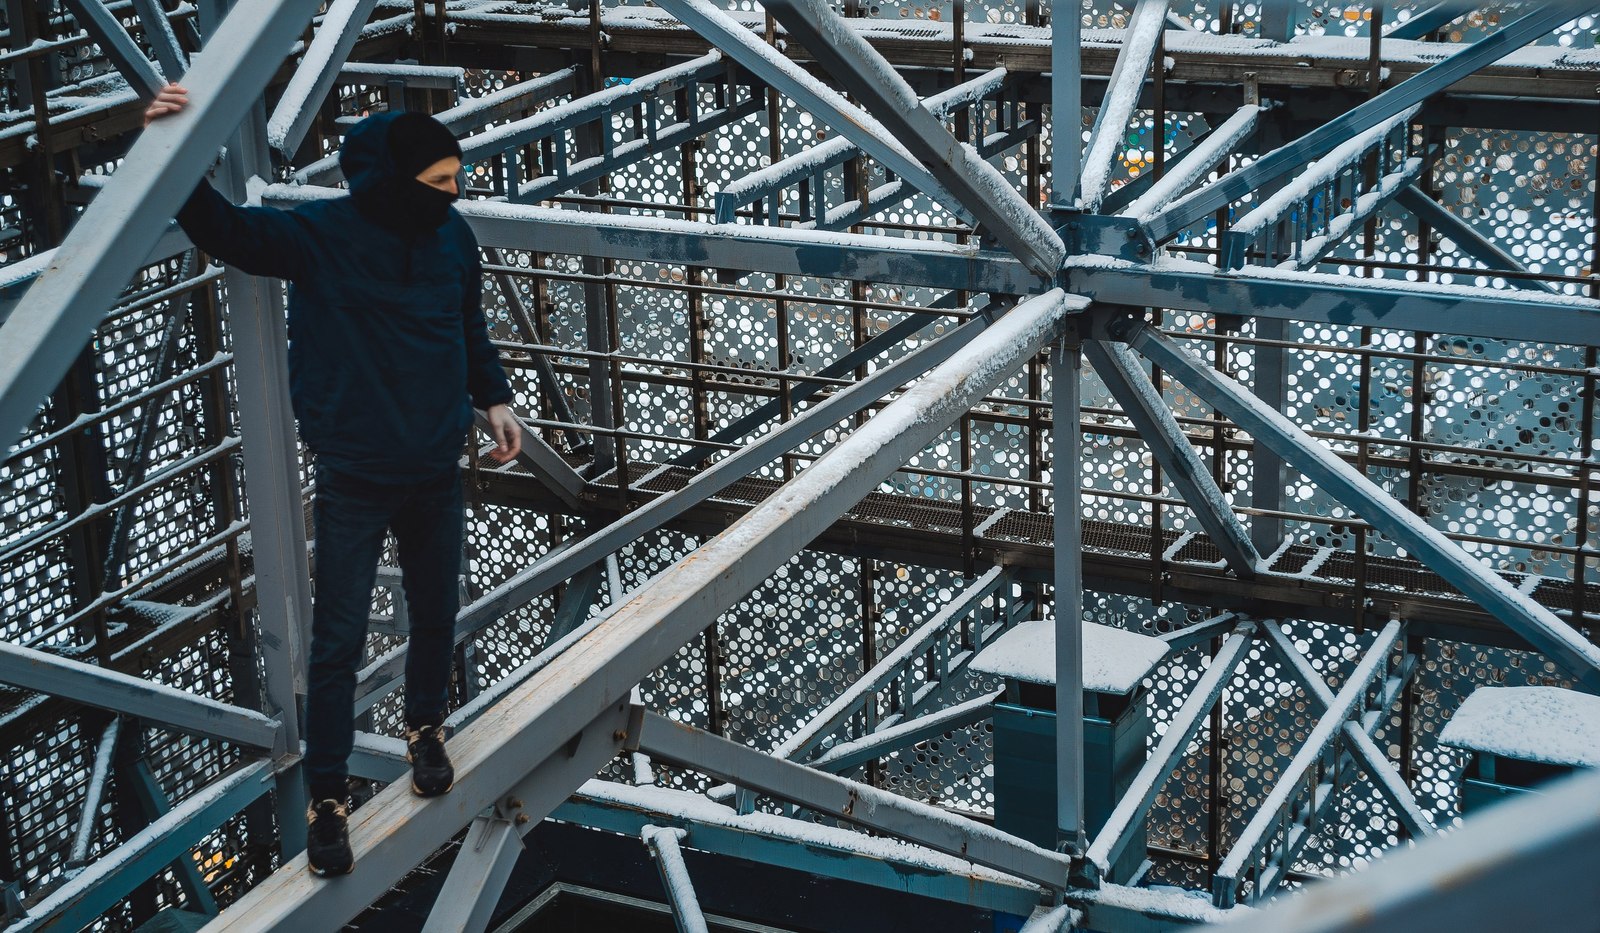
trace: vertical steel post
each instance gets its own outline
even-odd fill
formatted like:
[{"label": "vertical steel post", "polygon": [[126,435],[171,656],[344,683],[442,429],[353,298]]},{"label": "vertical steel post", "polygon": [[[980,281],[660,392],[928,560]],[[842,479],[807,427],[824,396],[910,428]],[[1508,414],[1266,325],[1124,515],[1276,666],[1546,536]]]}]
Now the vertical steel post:
[{"label": "vertical steel post", "polygon": [[[312,617],[305,520],[295,428],[288,392],[286,322],[281,281],[257,278],[231,267],[227,272],[227,320],[235,351],[238,416],[242,439],[256,587],[267,713],[283,721],[283,747],[273,749],[276,757],[300,754],[299,698],[305,694],[305,646]],[[228,186],[232,195],[242,194],[245,178],[258,174],[270,178],[270,158],[266,144],[264,102],[258,100],[229,145]],[[275,786],[281,850],[287,860],[305,847],[305,792],[298,763],[280,772]]]},{"label": "vertical steel post", "polygon": [[1054,0],[1063,10],[1052,9],[1051,21],[1052,41],[1051,140],[1051,173],[1050,204],[1059,207],[1070,206],[1081,174],[1083,153],[1082,124],[1081,47],[1082,17],[1076,0]]},{"label": "vertical steel post", "polygon": [[1082,505],[1081,482],[1081,346],[1075,335],[1058,341],[1052,349],[1051,368],[1052,414],[1052,482],[1054,534],[1054,579],[1056,678],[1057,848],[1078,855],[1085,851],[1083,812],[1082,592],[1081,533]]}]

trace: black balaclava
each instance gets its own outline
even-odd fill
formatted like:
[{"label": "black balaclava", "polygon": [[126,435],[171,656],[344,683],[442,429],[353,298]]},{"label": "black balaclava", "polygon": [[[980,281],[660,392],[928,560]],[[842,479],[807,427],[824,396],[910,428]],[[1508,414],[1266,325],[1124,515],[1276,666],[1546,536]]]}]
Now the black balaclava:
[{"label": "black balaclava", "polygon": [[461,157],[460,145],[445,126],[424,113],[379,113],[360,122],[348,134],[340,153],[340,162],[358,209],[372,221],[403,234],[415,234],[438,228],[449,218],[449,206],[458,196],[424,184],[414,177],[427,167],[446,157]]}]

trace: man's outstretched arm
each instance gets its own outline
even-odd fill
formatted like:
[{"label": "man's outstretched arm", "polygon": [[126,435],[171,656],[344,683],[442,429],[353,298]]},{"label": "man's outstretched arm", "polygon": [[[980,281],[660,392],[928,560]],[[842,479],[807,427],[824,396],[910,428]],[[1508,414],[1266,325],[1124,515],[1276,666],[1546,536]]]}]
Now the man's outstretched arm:
[{"label": "man's outstretched arm", "polygon": [[[176,220],[197,247],[223,262],[255,275],[294,279],[307,267],[307,234],[295,214],[270,208],[235,206],[220,194],[203,177],[188,200],[178,212]],[[176,84],[168,84],[145,111],[145,125],[182,109],[187,103],[187,91]]]}]

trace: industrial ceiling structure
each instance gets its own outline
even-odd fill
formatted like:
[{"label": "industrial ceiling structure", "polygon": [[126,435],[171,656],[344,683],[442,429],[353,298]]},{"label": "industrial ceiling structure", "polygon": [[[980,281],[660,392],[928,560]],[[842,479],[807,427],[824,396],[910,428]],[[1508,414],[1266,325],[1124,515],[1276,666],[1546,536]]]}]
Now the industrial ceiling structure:
[{"label": "industrial ceiling structure", "polygon": [[[1240,930],[1592,929],[1600,828],[1594,777],[1541,780],[1599,764],[1600,470],[1597,441],[1600,3],[1333,2],[938,0],[605,3],[601,0],[4,0],[0,133],[0,929],[441,930],[535,929],[561,899],[679,930],[1161,930],[1231,921]],[[458,783],[443,799],[409,793],[398,703],[407,627],[396,568],[381,567],[357,705],[355,873],[327,882],[306,871],[299,719],[312,594],[311,474],[288,407],[283,284],[213,263],[171,221],[203,173],[234,200],[281,207],[340,195],[340,135],[365,114],[399,108],[432,112],[463,140],[468,194],[458,205],[484,248],[486,311],[526,429],[520,459],[501,468],[467,445],[468,539],[450,723]],[[189,110],[140,131],[143,102],[173,77],[191,90]]]}]

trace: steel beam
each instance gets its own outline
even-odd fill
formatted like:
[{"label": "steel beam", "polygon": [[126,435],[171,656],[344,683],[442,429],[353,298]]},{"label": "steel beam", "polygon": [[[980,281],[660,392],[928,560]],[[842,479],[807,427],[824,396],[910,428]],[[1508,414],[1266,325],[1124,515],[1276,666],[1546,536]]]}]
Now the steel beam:
[{"label": "steel beam", "polygon": [[145,99],[153,99],[166,82],[114,13],[110,11],[102,0],[63,0],[78,22],[82,26],[135,92]]},{"label": "steel beam", "polygon": [[[1217,933],[1413,933],[1447,933],[1489,929],[1578,930],[1592,927],[1596,910],[1595,879],[1600,865],[1600,773],[1583,772],[1468,818],[1463,826],[1408,850],[1395,852],[1351,874],[1309,885],[1298,893],[1225,926],[1207,927]],[[1528,896],[1506,896],[1517,891]]]},{"label": "steel beam", "polygon": [[[1436,833],[1434,826],[1422,809],[1403,777],[1361,724],[1347,721],[1342,728],[1342,736],[1351,753],[1366,771],[1373,784],[1395,809],[1400,821],[1412,838],[1422,838]],[[1277,622],[1267,621],[1260,625],[1261,632],[1281,657],[1295,672],[1310,697],[1324,712],[1333,709],[1336,702],[1335,695],[1301,652],[1296,649]]]},{"label": "steel beam", "polygon": [[1166,403],[1135,356],[1123,345],[1090,341],[1084,346],[1092,365],[1162,467],[1164,474],[1176,487],[1236,575],[1243,579],[1253,579],[1262,565],[1261,557],[1233,511],[1227,496],[1219,488]]},{"label": "steel beam", "polygon": [[1206,135],[1204,139],[1179,155],[1175,163],[1169,165],[1151,187],[1125,208],[1116,213],[1146,222],[1174,199],[1202,180],[1209,172],[1224,160],[1237,153],[1239,149],[1255,132],[1265,108],[1258,104],[1246,104]]},{"label": "steel beam", "polygon": [[183,78],[192,96],[185,111],[154,123],[139,137],[107,187],[92,201],[15,313],[0,328],[0,439],[9,444],[20,433],[81,351],[85,340],[117,298],[230,133],[273,74],[320,0],[253,0],[235,7]]},{"label": "steel beam", "polygon": [[1109,189],[1116,154],[1125,147],[1129,120],[1136,107],[1158,45],[1166,28],[1169,0],[1137,0],[1124,31],[1120,50],[1111,75],[1107,92],[1098,110],[1084,157],[1077,208],[1086,213],[1097,213]]},{"label": "steel beam", "polygon": [[[1019,304],[968,346],[969,353],[944,362],[792,481],[717,537],[654,578],[575,641],[559,657],[496,698],[482,700],[481,714],[450,741],[457,785],[449,796],[432,801],[414,796],[403,782],[390,785],[352,819],[351,840],[361,870],[330,885],[310,875],[297,857],[226,912],[207,930],[288,929],[297,924],[338,925],[356,914],[481,811],[514,792],[533,824],[550,812],[580,781],[562,784],[547,775],[518,780],[535,768],[583,765],[570,752],[592,746],[605,756],[592,763],[590,774],[615,752],[612,745],[573,739],[575,723],[603,724],[608,716],[625,711],[631,688],[740,600],[1055,337],[1069,313],[1083,308],[1057,290]],[[605,733],[600,734],[638,735],[637,725]]]},{"label": "steel beam", "polygon": [[250,749],[272,750],[281,728],[278,722],[262,714],[140,678],[6,642],[0,641],[0,682],[64,698],[115,713],[135,716],[183,733],[226,741]]},{"label": "steel beam", "polygon": [[[848,137],[841,135],[732,181],[715,195],[716,223],[734,223],[739,208],[772,197],[788,187],[805,179],[818,177],[828,169],[843,164],[862,152]],[[968,107],[1003,88],[1007,73],[1004,68],[996,68],[978,77],[926,99],[921,104],[937,117],[943,118],[958,109]],[[777,209],[774,204],[774,210],[766,215],[770,224]],[[819,221],[823,212],[816,211]]]},{"label": "steel beam", "polygon": [[971,219],[964,205],[907,148],[902,141],[872,115],[853,104],[760,39],[722,10],[704,0],[660,0],[659,5],[785,96],[847,138],[895,174],[965,220]]},{"label": "steel beam", "polygon": [[423,933],[482,933],[487,929],[510,874],[523,850],[521,835],[511,820],[493,814],[476,817],[470,826],[423,928]]},{"label": "steel beam", "polygon": [[1082,55],[1082,17],[1077,15],[1050,17],[1051,123],[1051,163],[1049,204],[1054,209],[1071,208],[1082,174],[1083,147],[1082,122],[1082,81],[1084,77]]},{"label": "steel beam", "polygon": [[160,0],[132,0],[133,6],[140,20],[146,41],[152,48],[163,73],[173,79],[187,71],[187,58]]},{"label": "steel beam", "polygon": [[1463,78],[1546,35],[1596,3],[1534,5],[1526,15],[1432,67],[1369,100],[1319,128],[1182,199],[1149,221],[1150,232],[1157,242],[1164,242],[1239,198],[1263,188],[1331,150],[1335,146],[1419,104]]},{"label": "steel beam", "polygon": [[[1395,201],[1438,233],[1451,241],[1466,254],[1478,260],[1494,271],[1528,272],[1526,267],[1489,238],[1478,232],[1471,224],[1443,206],[1412,182],[1396,193]],[[1541,289],[1553,294],[1559,294],[1558,288],[1551,283],[1508,278],[1508,284],[1523,289]],[[1470,270],[1460,270],[1464,274],[1470,274]]]},{"label": "steel beam", "polygon": [[641,830],[641,838],[649,849],[659,871],[678,933],[708,933],[707,925],[681,852],[679,844],[687,837],[686,831],[679,828],[666,828],[650,825]]},{"label": "steel beam", "polygon": [[637,747],[655,758],[738,783],[820,813],[1019,877],[1049,889],[1063,890],[1071,860],[975,821],[954,816],[938,808],[878,788],[867,786],[775,757],[646,711]]},{"label": "steel beam", "polygon": [[[854,95],[937,180],[942,189],[957,199],[961,214],[972,219],[1040,278],[1053,280],[1067,251],[1059,236],[1004,176],[976,153],[973,147],[956,139],[938,118],[929,112],[899,73],[823,0],[768,0],[765,8],[805,45],[822,67]],[[851,132],[843,121],[824,114],[833,128],[848,136]],[[669,0],[673,3],[701,3],[705,0]]]},{"label": "steel beam", "polygon": [[1083,518],[1081,427],[1082,417],[1082,361],[1081,334],[1074,333],[1051,348],[1050,369],[1052,401],[1051,463],[1053,546],[1055,700],[1056,718],[1054,759],[1056,764],[1055,813],[1056,847],[1076,858],[1085,851],[1084,799],[1083,604],[1082,522]]},{"label": "steel beam", "polygon": [[806,873],[993,910],[1023,915],[1040,901],[1040,888],[975,866],[969,862],[897,840],[872,836],[768,813],[741,816],[725,806],[708,805],[702,795],[591,780],[552,814],[553,818],[608,832],[637,836],[647,824],[687,828],[697,850],[773,865],[785,866]]},{"label": "steel beam", "polygon": [[1085,859],[1085,868],[1098,883],[1106,880],[1111,866],[1134,837],[1143,835],[1148,810],[1169,778],[1177,760],[1184,753],[1204,722],[1205,716],[1217,702],[1252,641],[1253,624],[1242,620],[1227,638],[1168,725],[1166,731],[1089,847]]},{"label": "steel beam", "polygon": [[1003,692],[997,691],[942,709],[905,719],[892,725],[882,726],[859,739],[834,745],[811,761],[805,762],[807,766],[837,774],[848,772],[873,760],[910,748],[919,743],[992,718],[994,703],[1003,696]]},{"label": "steel beam", "polygon": [[266,142],[288,159],[292,159],[319,112],[323,102],[338,79],[340,70],[354,47],[378,0],[332,0],[314,36],[284,89],[267,124]]},{"label": "steel beam", "polygon": [[1268,274],[1224,274],[1207,265],[1171,259],[1149,266],[1098,258],[1067,262],[1066,287],[1072,292],[1104,304],[1206,311],[1235,308],[1247,318],[1266,318],[1359,327],[1468,335],[1566,345],[1600,345],[1600,302],[1572,296],[1537,297],[1514,291],[1490,293],[1475,287],[1408,283],[1385,284],[1382,279],[1363,279],[1327,274],[1273,270]]},{"label": "steel beam", "polygon": [[1369,523],[1523,637],[1592,691],[1600,691],[1600,649],[1427,523],[1277,411],[1270,408],[1230,378],[1201,363],[1145,323],[1126,319],[1109,325],[1138,352],[1172,374],[1254,438],[1257,443],[1273,449],[1312,482],[1366,519]]},{"label": "steel beam", "polygon": [[[855,280],[875,284],[902,284],[1000,295],[1024,295],[1038,292],[1040,281],[1015,259],[971,245],[883,236],[738,225],[719,225],[638,215],[602,214],[536,206],[477,201],[459,204],[457,209],[473,228],[481,245],[546,253],[728,269],[744,272]],[[263,203],[287,208],[307,199],[342,196],[341,190],[278,185],[263,192]]]}]

